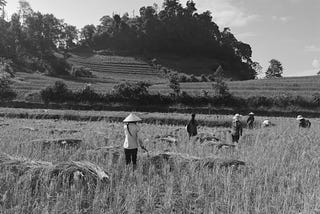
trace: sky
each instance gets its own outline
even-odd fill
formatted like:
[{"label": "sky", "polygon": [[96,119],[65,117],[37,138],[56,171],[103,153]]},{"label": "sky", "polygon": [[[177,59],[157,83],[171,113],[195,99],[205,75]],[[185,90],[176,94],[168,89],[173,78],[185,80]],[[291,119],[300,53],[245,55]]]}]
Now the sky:
[{"label": "sky", "polygon": [[[298,76],[315,75],[320,69],[320,0],[194,0],[199,13],[208,10],[212,12],[213,19],[219,25],[221,32],[224,27],[229,27],[238,40],[250,44],[253,52],[252,59],[260,63],[263,68],[264,73],[268,67],[270,59],[276,59],[280,61],[284,68],[283,76]],[[139,14],[139,8],[143,6],[149,6],[155,3],[161,8],[163,0],[118,0],[114,1],[108,0],[28,0],[32,8],[43,13],[53,13],[58,19],[63,19],[66,23],[74,25],[80,28],[87,24],[99,24],[99,20],[102,16],[116,13],[121,15],[126,12],[131,16]],[[7,0],[7,5],[5,9],[9,15],[18,10],[18,0]],[[184,5],[187,0],[179,0]]]}]

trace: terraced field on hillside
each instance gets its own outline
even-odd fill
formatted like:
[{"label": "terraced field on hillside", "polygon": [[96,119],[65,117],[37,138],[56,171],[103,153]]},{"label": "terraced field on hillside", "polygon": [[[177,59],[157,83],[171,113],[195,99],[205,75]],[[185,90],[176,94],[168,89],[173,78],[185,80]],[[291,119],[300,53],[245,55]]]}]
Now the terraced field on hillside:
[{"label": "terraced field on hillside", "polygon": [[127,80],[138,81],[148,81],[152,83],[165,83],[164,78],[151,66],[145,62],[141,60],[137,59],[133,57],[109,56],[95,55],[85,57],[85,56],[73,55],[68,60],[71,64],[76,65],[83,66],[92,69],[94,75],[99,79],[103,79],[110,78],[116,81],[123,81]]},{"label": "terraced field on hillside", "polygon": [[83,66],[91,69],[94,76],[93,78],[77,78],[64,76],[58,77],[51,77],[37,72],[31,73],[20,72],[16,73],[16,77],[13,81],[13,87],[18,93],[18,99],[24,99],[29,94],[35,93],[48,86],[53,85],[55,81],[61,80],[65,82],[71,90],[76,90],[82,88],[85,83],[90,83],[95,90],[102,93],[108,92],[117,83],[124,81],[147,81],[153,84],[165,84],[166,80],[151,66],[144,61],[136,59],[133,57],[111,56],[93,55],[82,56],[73,54],[68,60],[72,65]]}]

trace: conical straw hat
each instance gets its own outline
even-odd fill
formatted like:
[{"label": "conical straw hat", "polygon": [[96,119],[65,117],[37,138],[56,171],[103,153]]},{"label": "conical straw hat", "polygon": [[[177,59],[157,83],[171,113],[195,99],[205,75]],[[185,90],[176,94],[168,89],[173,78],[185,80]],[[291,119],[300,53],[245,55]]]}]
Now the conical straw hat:
[{"label": "conical straw hat", "polygon": [[123,121],[124,122],[138,122],[142,120],[142,119],[135,115],[135,114],[132,113],[126,117]]},{"label": "conical straw hat", "polygon": [[249,115],[254,115],[254,113],[252,112],[250,112]]},{"label": "conical straw hat", "polygon": [[233,118],[233,120],[239,120],[241,116],[240,114],[235,114]]},{"label": "conical straw hat", "polygon": [[299,120],[304,119],[302,115],[298,115],[296,119]]}]

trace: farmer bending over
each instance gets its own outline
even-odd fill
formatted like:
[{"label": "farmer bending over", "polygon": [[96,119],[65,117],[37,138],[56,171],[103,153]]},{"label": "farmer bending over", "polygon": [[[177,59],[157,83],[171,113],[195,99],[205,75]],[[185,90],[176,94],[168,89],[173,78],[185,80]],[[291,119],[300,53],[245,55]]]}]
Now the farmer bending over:
[{"label": "farmer bending over", "polygon": [[297,119],[299,122],[299,128],[310,128],[311,124],[311,122],[303,117],[301,116],[303,115],[299,115],[298,114]]},{"label": "farmer bending over", "polygon": [[193,136],[196,136],[197,134],[197,125],[198,125],[195,119],[195,115],[194,112],[191,116],[191,119],[187,125],[186,128],[189,135],[189,138]]},{"label": "farmer bending over", "polygon": [[140,130],[139,126],[136,124],[142,120],[134,114],[131,113],[130,115],[125,118],[123,122],[124,122],[125,139],[123,147],[124,147],[124,150],[126,162],[127,165],[130,165],[131,161],[133,164],[133,169],[136,169],[138,147],[138,143],[143,150],[147,151],[138,135]]},{"label": "farmer bending over", "polygon": [[242,125],[240,120],[240,116],[239,114],[235,114],[235,116],[233,118],[232,125],[232,129],[231,133],[232,137],[232,142],[234,142],[238,143],[240,136],[242,136]]}]

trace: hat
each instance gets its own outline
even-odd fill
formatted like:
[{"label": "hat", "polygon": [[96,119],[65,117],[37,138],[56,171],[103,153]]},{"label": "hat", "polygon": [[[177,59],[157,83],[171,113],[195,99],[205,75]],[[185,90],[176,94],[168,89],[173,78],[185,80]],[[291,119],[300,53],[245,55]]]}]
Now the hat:
[{"label": "hat", "polygon": [[235,114],[233,118],[235,120],[240,119],[241,115],[239,114]]},{"label": "hat", "polygon": [[254,115],[254,113],[252,112],[250,112],[249,115]]},{"label": "hat", "polygon": [[263,123],[263,125],[270,125],[270,121],[268,120],[264,120]]},{"label": "hat", "polygon": [[128,115],[123,121],[124,122],[138,122],[142,120],[142,119],[135,115],[135,114],[132,113]]},{"label": "hat", "polygon": [[303,115],[298,115],[296,119],[299,120],[305,119],[301,116]]}]

